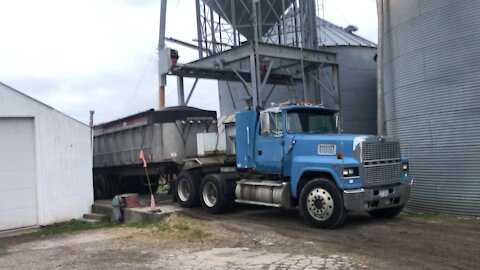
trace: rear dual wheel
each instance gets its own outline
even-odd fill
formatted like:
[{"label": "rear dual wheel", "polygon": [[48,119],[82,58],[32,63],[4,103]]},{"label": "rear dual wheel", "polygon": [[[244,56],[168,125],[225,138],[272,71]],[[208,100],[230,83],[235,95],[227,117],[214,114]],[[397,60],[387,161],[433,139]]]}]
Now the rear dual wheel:
[{"label": "rear dual wheel", "polygon": [[174,195],[177,202],[181,207],[186,208],[191,208],[199,205],[199,174],[192,172],[187,171],[180,173],[176,180],[176,186]]},{"label": "rear dual wheel", "polygon": [[211,214],[217,214],[230,211],[234,204],[234,200],[233,196],[226,195],[225,184],[220,175],[216,174],[209,174],[203,178],[200,188],[200,200],[203,210]]},{"label": "rear dual wheel", "polygon": [[197,207],[200,203],[204,211],[211,214],[219,214],[230,210],[234,204],[234,196],[226,195],[226,186],[223,180],[219,174],[210,174],[202,178],[202,174],[198,172],[190,172],[186,171],[181,173],[176,180],[175,199],[180,206],[186,208]]}]

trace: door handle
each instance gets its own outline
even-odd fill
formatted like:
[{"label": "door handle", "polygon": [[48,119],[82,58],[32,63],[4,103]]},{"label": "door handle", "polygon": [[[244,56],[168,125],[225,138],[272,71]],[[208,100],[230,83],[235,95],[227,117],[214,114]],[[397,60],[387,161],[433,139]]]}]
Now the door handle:
[{"label": "door handle", "polygon": [[263,154],[262,150],[259,150],[258,153],[259,157],[260,156]]}]

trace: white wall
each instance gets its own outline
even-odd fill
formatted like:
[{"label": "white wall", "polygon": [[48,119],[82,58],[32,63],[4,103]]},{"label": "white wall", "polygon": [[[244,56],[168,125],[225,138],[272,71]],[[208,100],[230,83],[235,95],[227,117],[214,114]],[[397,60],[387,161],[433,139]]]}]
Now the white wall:
[{"label": "white wall", "polygon": [[37,199],[39,225],[46,225],[56,222],[60,222],[82,217],[83,213],[88,213],[93,202],[92,163],[92,158],[90,142],[90,128],[86,125],[59,112],[54,109],[16,91],[0,82],[0,117],[34,117],[34,133],[36,160]]}]

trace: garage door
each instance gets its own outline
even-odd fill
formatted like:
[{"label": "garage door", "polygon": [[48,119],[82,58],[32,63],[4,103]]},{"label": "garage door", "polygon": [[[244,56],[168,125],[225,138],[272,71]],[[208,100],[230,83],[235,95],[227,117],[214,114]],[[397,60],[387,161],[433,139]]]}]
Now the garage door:
[{"label": "garage door", "polygon": [[36,185],[35,178],[34,131],[32,118],[0,118],[0,231],[17,228],[37,225]]}]

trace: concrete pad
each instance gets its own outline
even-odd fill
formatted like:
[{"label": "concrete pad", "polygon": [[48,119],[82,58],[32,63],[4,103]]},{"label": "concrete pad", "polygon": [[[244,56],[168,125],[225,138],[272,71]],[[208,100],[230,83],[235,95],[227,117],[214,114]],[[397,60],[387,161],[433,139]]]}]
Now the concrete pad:
[{"label": "concrete pad", "polygon": [[174,204],[163,204],[158,206],[152,211],[150,207],[144,207],[128,208],[124,210],[124,224],[143,223],[154,223],[158,221],[167,215],[178,211],[182,211],[182,208]]},{"label": "concrete pad", "polygon": [[[148,195],[144,195],[140,196],[140,206],[133,208],[124,208],[124,223],[128,224],[137,223],[153,223],[158,221],[166,215],[178,211],[183,211],[176,203],[172,203],[172,196],[167,194],[159,193],[161,194],[155,194],[155,200],[157,207],[152,211],[150,208],[150,203],[151,197]],[[113,209],[112,204],[112,200],[96,200],[92,206],[92,212],[106,215],[110,217],[112,214]]]}]

